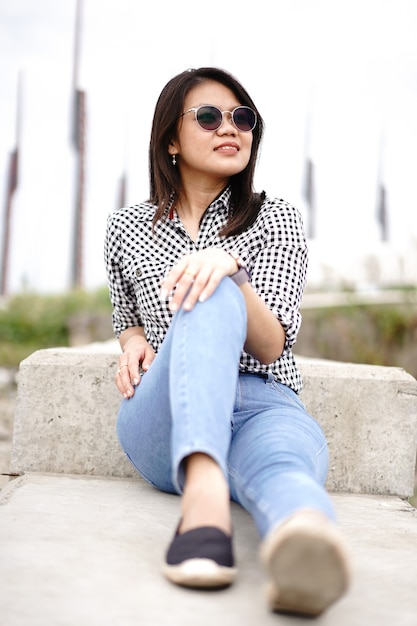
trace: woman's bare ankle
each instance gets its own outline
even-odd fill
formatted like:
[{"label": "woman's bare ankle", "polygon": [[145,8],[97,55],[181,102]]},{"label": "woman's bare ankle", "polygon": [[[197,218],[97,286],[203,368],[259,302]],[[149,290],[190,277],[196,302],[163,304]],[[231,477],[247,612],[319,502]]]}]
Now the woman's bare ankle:
[{"label": "woman's bare ankle", "polygon": [[182,521],[179,529],[180,533],[203,526],[212,526],[218,528],[230,536],[232,528],[231,524],[230,496],[227,482],[221,469],[212,458],[205,454],[197,453],[187,458],[186,478],[181,506],[182,514]]}]

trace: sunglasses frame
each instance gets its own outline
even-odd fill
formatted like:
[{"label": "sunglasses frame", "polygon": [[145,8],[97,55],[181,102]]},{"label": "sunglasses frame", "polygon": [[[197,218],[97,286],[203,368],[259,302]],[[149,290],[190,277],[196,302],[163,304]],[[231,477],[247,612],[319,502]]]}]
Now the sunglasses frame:
[{"label": "sunglasses frame", "polygon": [[[218,130],[222,125],[224,121],[224,114],[229,113],[232,122],[239,132],[249,132],[253,131],[256,126],[257,122],[257,114],[252,108],[245,105],[240,105],[236,107],[231,111],[227,110],[223,111],[218,107],[214,105],[205,104],[197,107],[193,107],[187,110],[178,117],[182,117],[190,112],[194,112],[196,122],[197,122],[201,129],[207,132],[214,132]],[[220,124],[216,128],[210,129],[204,128],[201,124],[198,118],[198,111],[204,107],[209,107],[218,111],[221,115],[221,119]],[[253,127],[247,130],[242,130],[236,123],[234,119],[234,113],[239,109],[247,109],[253,113],[254,117],[254,122]]]}]

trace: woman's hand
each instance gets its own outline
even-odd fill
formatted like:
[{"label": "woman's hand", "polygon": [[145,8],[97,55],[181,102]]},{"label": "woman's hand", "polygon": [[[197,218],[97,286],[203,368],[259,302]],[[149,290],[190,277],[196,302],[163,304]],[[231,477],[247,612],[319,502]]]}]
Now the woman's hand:
[{"label": "woman's hand", "polygon": [[132,327],[124,331],[120,336],[120,342],[123,352],[119,359],[119,366],[115,378],[116,386],[126,400],[134,395],[134,387],[140,383],[140,365],[145,372],[149,368],[155,356],[155,352],[145,338],[143,328],[139,327]]},{"label": "woman's hand", "polygon": [[[187,311],[191,310],[197,301],[203,302],[213,293],[223,277],[234,274],[239,269],[234,258],[223,249],[213,248],[208,248],[183,257],[171,270],[162,283],[161,297],[166,298],[171,291],[175,289],[170,305],[171,311],[176,312],[181,306]],[[277,359],[282,353],[285,343],[285,333],[281,324],[267,305],[252,287],[249,282],[244,282],[240,288],[245,299],[247,314],[247,333],[244,350],[262,363],[268,365]]]},{"label": "woman's hand", "polygon": [[176,287],[174,294],[169,306],[172,312],[177,311],[181,306],[188,311],[192,310],[197,301],[202,302],[210,297],[223,278],[234,273],[238,270],[237,263],[229,253],[219,248],[208,248],[192,254],[184,256],[170,271],[162,283],[160,295],[162,299],[167,298],[168,294]]}]

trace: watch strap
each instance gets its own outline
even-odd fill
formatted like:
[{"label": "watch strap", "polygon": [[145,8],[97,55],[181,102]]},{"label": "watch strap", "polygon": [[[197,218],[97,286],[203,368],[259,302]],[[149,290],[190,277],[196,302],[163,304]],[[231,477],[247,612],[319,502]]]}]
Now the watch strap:
[{"label": "watch strap", "polygon": [[238,267],[238,271],[229,276],[237,285],[241,285],[245,282],[250,282],[251,278],[250,274],[247,268],[245,263],[241,257],[240,254],[235,251],[230,251],[229,253],[236,262]]},{"label": "watch strap", "polygon": [[230,276],[230,277],[235,283],[235,284],[239,286],[246,282],[250,282],[250,277],[249,273],[245,267],[240,267],[238,271]]}]

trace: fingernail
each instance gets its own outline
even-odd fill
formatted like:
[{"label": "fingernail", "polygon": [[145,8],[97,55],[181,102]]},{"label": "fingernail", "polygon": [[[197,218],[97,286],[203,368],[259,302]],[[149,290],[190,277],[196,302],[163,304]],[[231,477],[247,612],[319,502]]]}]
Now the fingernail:
[{"label": "fingernail", "polygon": [[139,383],[139,380],[136,378],[133,379],[133,383],[136,387]]},{"label": "fingernail", "polygon": [[171,303],[170,305],[170,309],[173,313],[174,312],[177,310],[177,306],[176,303]]},{"label": "fingernail", "polygon": [[166,299],[168,294],[168,290],[166,288],[162,288],[160,291],[160,298],[162,299]]}]

